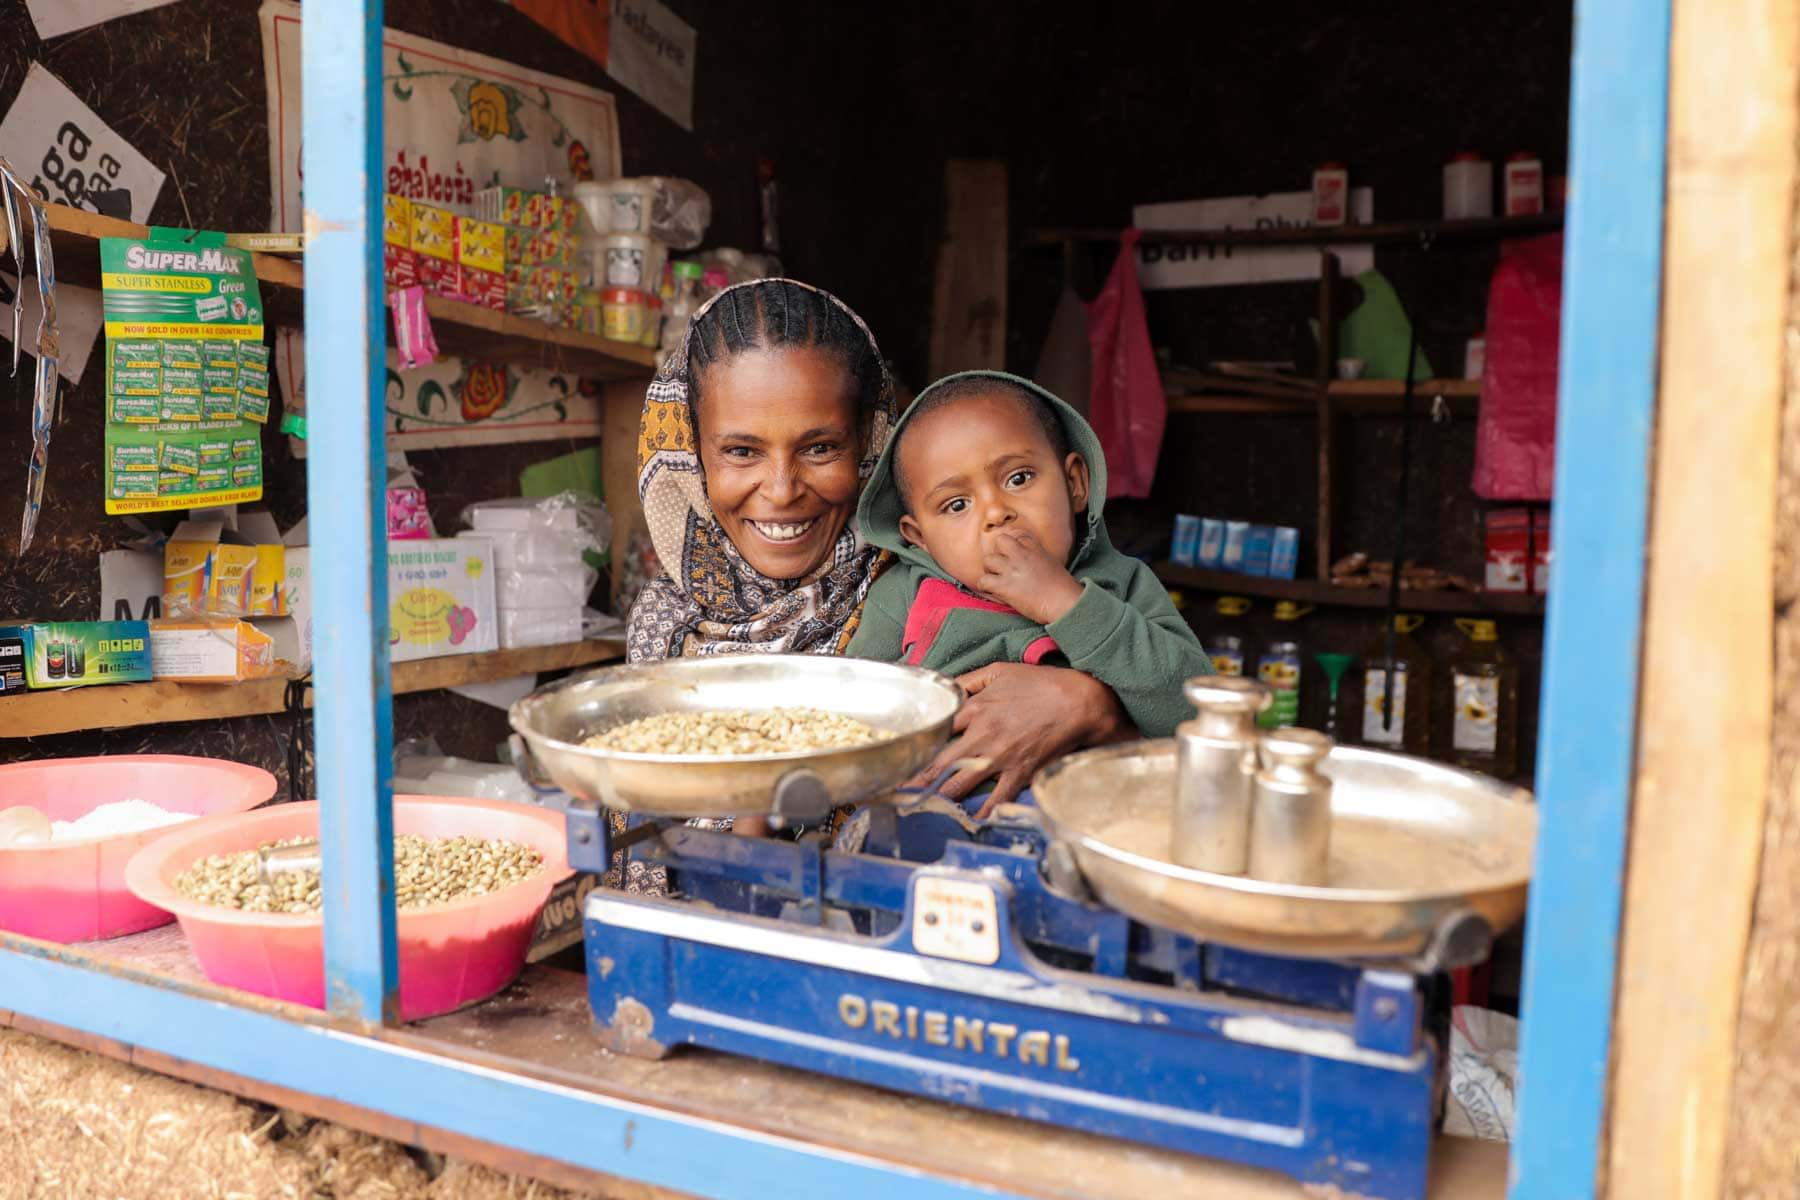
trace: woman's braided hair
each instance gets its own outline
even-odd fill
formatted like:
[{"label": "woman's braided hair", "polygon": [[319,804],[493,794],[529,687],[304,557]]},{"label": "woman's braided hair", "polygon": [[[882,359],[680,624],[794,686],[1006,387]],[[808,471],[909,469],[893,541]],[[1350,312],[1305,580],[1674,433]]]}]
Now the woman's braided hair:
[{"label": "woman's braided hair", "polygon": [[866,415],[880,400],[883,368],[868,337],[844,308],[820,292],[786,280],[770,279],[726,291],[697,321],[688,340],[688,375],[698,413],[702,378],[709,367],[750,349],[812,348],[835,353],[854,379],[858,411]]}]

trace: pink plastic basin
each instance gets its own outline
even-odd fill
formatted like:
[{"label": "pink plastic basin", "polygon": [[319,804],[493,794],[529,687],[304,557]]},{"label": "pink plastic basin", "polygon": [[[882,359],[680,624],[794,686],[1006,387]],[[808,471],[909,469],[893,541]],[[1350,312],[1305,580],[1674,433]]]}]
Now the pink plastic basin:
[{"label": "pink plastic basin", "polygon": [[[400,910],[398,920],[401,1019],[410,1021],[447,1012],[500,991],[520,972],[540,912],[555,884],[573,873],[567,864],[564,822],[560,813],[528,806],[476,799],[408,796],[395,798],[394,832],[436,838],[470,835],[526,843],[543,854],[544,869],[525,880],[495,892],[421,910]],[[316,915],[248,913],[195,902],[174,891],[173,879],[199,858],[248,850],[270,840],[318,834],[319,804],[289,803],[261,811],[200,821],[165,832],[134,857],[125,872],[130,887],[142,900],[174,912],[203,971],[213,982],[316,1008],[325,1007],[322,919]]]},{"label": "pink plastic basin", "polygon": [[[38,846],[0,848],[0,929],[59,943],[121,936],[168,923],[171,914],[133,895],[126,883],[126,866],[135,853],[168,831],[163,827],[131,834],[83,838]],[[37,808],[54,821],[74,821],[103,804],[136,798],[169,810],[203,815],[245,812],[271,799],[277,782],[265,769],[199,757],[143,755],[44,760],[0,766],[0,809],[24,804]]]}]

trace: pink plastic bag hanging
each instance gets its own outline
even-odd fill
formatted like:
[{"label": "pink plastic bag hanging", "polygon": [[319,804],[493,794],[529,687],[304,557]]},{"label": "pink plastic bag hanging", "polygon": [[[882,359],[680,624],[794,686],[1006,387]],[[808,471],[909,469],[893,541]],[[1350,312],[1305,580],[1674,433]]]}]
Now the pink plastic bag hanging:
[{"label": "pink plastic bag hanging", "polygon": [[1563,248],[1562,234],[1527,240],[1507,243],[1491,280],[1486,331],[1486,361],[1478,421],[1473,490],[1485,500],[1546,501],[1552,499]]},{"label": "pink plastic bag hanging", "polygon": [[1105,453],[1108,482],[1107,497],[1147,498],[1151,489],[1167,415],[1167,403],[1146,322],[1143,298],[1137,275],[1135,248],[1140,233],[1132,228],[1122,235],[1120,253],[1102,290],[1086,311],[1092,368],[1089,418]]}]

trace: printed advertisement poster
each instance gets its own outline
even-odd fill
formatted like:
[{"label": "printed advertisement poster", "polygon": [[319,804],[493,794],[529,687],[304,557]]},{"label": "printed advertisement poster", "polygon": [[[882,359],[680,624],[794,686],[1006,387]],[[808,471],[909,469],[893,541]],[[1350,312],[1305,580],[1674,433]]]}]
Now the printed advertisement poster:
[{"label": "printed advertisement poster", "polygon": [[81,99],[42,65],[33,62],[17,97],[0,126],[0,156],[4,156],[44,200],[139,222],[146,222],[166,176],[123,138],[103,123]]},{"label": "printed advertisement poster", "polygon": [[100,244],[106,339],[105,511],[117,515],[245,503],[262,497],[263,468],[259,427],[270,413],[269,349],[265,344],[260,288],[248,252],[223,246],[224,235],[215,232],[149,239],[102,238]]},{"label": "printed advertisement poster", "polygon": [[27,0],[27,6],[39,38],[46,40],[121,16],[167,5],[175,0]]},{"label": "printed advertisement poster", "polygon": [[615,79],[687,130],[693,129],[693,91],[697,32],[656,0],[505,0],[594,60]]},{"label": "printed advertisement poster", "polygon": [[[1174,242],[1138,243],[1140,285],[1148,290],[1317,280],[1321,264],[1320,246],[1258,248]],[[1309,191],[1138,205],[1133,210],[1133,225],[1142,230],[1194,229],[1203,230],[1243,230],[1308,227],[1312,224],[1313,194]],[[1329,246],[1339,258],[1343,275],[1350,278],[1374,268],[1373,248],[1352,243]],[[1350,214],[1356,222],[1367,223],[1373,220],[1373,193],[1371,188],[1352,188]]]},{"label": "printed advertisement poster", "polygon": [[[386,30],[384,36],[385,191],[470,213],[477,190],[490,185],[539,188],[547,175],[563,180],[616,177],[620,155],[614,97],[607,92],[415,36]],[[387,404],[390,443],[411,448],[596,436],[599,426],[597,401],[580,395],[572,376],[445,358],[424,368],[401,372],[390,353]],[[261,10],[270,131],[273,230],[298,231],[302,222],[300,159],[300,6],[285,0],[265,0]],[[283,402],[289,411],[304,409],[303,338],[297,331],[281,330],[276,341],[276,361]]]}]

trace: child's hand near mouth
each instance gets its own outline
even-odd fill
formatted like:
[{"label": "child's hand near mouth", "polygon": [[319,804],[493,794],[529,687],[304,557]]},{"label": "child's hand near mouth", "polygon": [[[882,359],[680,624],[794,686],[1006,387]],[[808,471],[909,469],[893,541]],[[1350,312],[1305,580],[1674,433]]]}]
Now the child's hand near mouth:
[{"label": "child's hand near mouth", "polygon": [[1083,586],[1064,565],[1051,556],[1032,533],[1017,525],[996,531],[987,538],[983,550],[983,573],[975,586],[979,593],[1008,606],[1036,623],[1047,626],[1064,616],[1082,596]]}]

